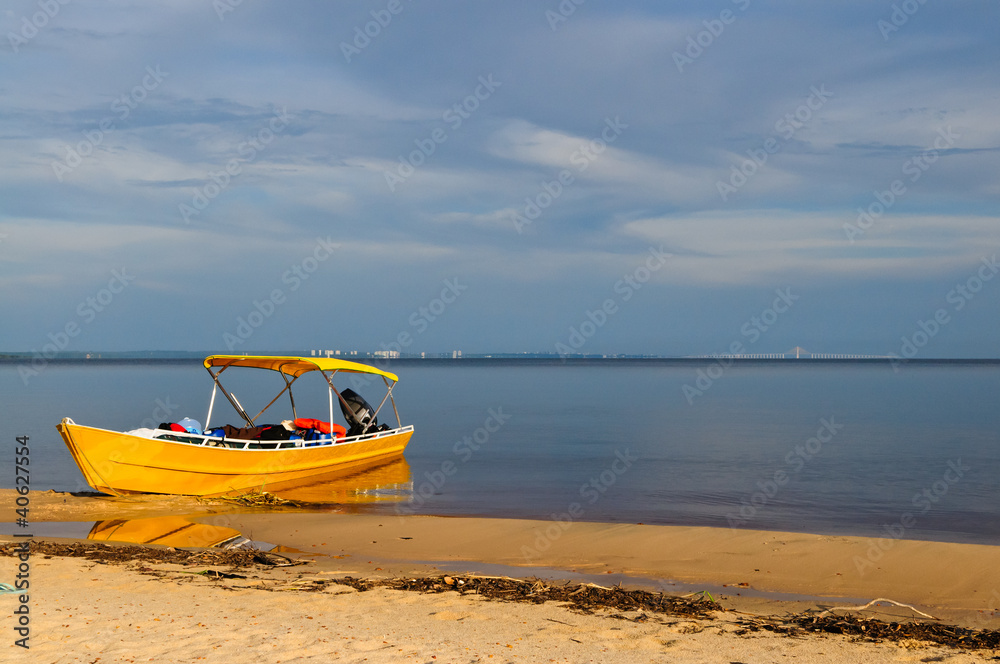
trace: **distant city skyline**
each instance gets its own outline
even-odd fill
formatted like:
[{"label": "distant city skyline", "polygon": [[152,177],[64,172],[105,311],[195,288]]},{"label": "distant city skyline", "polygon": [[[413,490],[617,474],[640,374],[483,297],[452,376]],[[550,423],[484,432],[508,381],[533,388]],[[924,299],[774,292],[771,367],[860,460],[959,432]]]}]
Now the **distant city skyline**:
[{"label": "distant city skyline", "polygon": [[[945,358],[930,356],[924,357],[854,353],[813,352],[802,348],[794,348],[781,352],[732,353],[716,352],[693,355],[671,355],[616,353],[568,353],[563,355],[545,350],[529,351],[466,353],[459,349],[447,351],[419,351],[404,353],[388,350],[357,350],[343,351],[339,354],[332,350],[280,350],[266,349],[249,353],[231,353],[235,355],[251,355],[310,357],[370,362],[387,361],[399,359],[508,359],[520,357],[550,359],[568,358],[609,359],[672,359],[695,360],[755,359],[892,360],[906,361],[913,360],[1000,360],[996,357]],[[197,350],[193,351],[175,350],[141,350],[137,351],[92,351],[64,352],[46,355],[24,351],[0,352],[0,359],[21,361],[26,368],[31,365],[32,360],[43,363],[52,360],[97,359],[201,359],[208,356],[231,354],[224,351]]]}]

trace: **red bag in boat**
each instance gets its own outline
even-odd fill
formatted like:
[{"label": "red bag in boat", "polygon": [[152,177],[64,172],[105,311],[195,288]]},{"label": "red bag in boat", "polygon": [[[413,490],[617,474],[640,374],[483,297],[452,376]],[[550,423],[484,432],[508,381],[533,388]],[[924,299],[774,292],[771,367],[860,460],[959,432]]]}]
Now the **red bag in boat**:
[{"label": "red bag in boat", "polygon": [[323,433],[335,433],[335,437],[344,437],[347,432],[346,428],[338,424],[333,424],[315,419],[307,418],[296,418],[293,423],[297,429],[315,429]]}]

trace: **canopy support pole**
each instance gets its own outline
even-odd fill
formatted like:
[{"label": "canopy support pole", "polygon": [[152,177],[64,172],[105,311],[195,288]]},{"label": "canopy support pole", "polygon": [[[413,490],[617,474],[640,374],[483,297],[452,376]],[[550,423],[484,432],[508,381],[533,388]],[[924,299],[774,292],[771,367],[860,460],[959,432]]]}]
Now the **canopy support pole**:
[{"label": "canopy support pole", "polygon": [[210,429],[209,423],[212,415],[215,400],[218,387],[217,383],[213,385],[213,388],[208,411],[205,422],[204,429],[206,431]]},{"label": "canopy support pole", "polygon": [[291,386],[297,378],[289,382],[287,378],[283,372],[280,372],[285,381],[286,387],[283,389],[256,415],[251,419],[255,420],[261,415],[272,405],[278,400],[285,391],[289,391],[290,399],[292,399],[293,414],[295,414],[294,401],[292,397]]},{"label": "canopy support pole", "polygon": [[293,379],[293,381],[289,382],[286,375],[282,372],[281,374],[285,380],[285,381],[288,386],[288,392],[291,405],[293,413],[293,419],[298,419],[298,417],[291,385],[297,378]]},{"label": "canopy support pole", "polygon": [[332,387],[328,390],[329,404],[329,420],[331,427],[331,436],[335,438],[332,433],[333,415],[333,392]]},{"label": "canopy support pole", "polygon": [[386,385],[388,390],[389,396],[393,409],[395,415],[397,419],[398,428],[402,428],[401,420],[395,403],[394,398],[391,394],[392,390],[394,386],[389,386],[387,379],[383,375],[383,380]]},{"label": "canopy support pole", "polygon": [[[386,401],[391,395],[395,383],[390,386],[387,379],[383,376],[383,380],[387,387],[387,392],[373,414],[368,425],[365,426],[364,433],[366,433],[371,425],[376,419],[378,414]],[[395,409],[394,399],[393,401],[393,406]],[[397,413],[397,421],[398,419],[398,411]]]},{"label": "canopy support pole", "polygon": [[248,424],[251,427],[255,426],[253,421],[235,398],[223,387],[217,377],[230,365],[227,365],[220,370],[217,374],[212,372],[210,368],[206,368],[212,377],[214,382],[236,411]]},{"label": "canopy support pole", "polygon": [[[339,400],[339,403],[343,404],[345,411],[353,413],[353,410],[340,393],[334,386],[331,378],[336,374],[338,370],[334,370],[333,373],[328,376],[325,372],[321,372],[324,377],[327,381],[331,389],[337,396]],[[331,407],[331,425],[333,421],[332,414],[332,404]],[[353,422],[348,421],[353,427]],[[367,431],[366,427],[365,431]]]}]

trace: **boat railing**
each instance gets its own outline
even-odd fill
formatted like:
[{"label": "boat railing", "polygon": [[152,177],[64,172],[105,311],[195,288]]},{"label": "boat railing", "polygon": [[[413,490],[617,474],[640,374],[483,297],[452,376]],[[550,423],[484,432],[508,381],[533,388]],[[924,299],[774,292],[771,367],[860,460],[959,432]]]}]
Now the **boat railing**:
[{"label": "boat railing", "polygon": [[173,432],[165,430],[161,433],[155,435],[152,439],[161,440],[202,447],[212,447],[237,450],[260,450],[265,451],[297,449],[307,449],[315,447],[341,445],[373,440],[413,430],[413,425],[349,437],[339,438],[324,438],[308,441],[300,439],[294,440],[281,440],[265,441],[229,438],[214,436],[208,436],[192,433]]}]

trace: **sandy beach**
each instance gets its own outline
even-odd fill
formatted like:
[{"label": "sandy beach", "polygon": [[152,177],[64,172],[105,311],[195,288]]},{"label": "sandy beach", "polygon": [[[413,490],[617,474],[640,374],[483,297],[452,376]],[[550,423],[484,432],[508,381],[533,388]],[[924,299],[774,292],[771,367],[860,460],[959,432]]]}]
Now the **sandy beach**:
[{"label": "sandy beach", "polygon": [[[237,570],[239,578],[213,578],[199,573],[211,567],[149,562],[102,563],[80,558],[38,555],[31,556],[31,651],[16,647],[11,637],[2,647],[19,661],[74,662],[111,661],[447,661],[754,662],[796,657],[803,661],[986,661],[995,651],[967,651],[915,640],[875,643],[829,634],[790,637],[765,631],[746,633],[744,621],[751,616],[780,617],[862,604],[879,597],[892,599],[948,623],[981,630],[1000,628],[1000,577],[996,547],[901,540],[878,542],[862,538],[722,529],[520,520],[278,511],[242,511],[236,506],[179,498],[92,498],[42,492],[32,496],[33,520],[69,521],[149,519],[189,514],[191,520],[281,546],[282,554],[308,564],[278,569]],[[346,576],[370,579],[466,572],[517,577],[550,576],[608,586],[616,584],[678,595],[707,589],[725,610],[704,618],[606,609],[587,616],[559,603],[529,604],[498,601],[450,591],[431,594],[383,588],[362,591],[334,582]],[[926,620],[909,608],[885,604],[860,612],[833,611],[888,621]],[[17,558],[0,558],[0,581],[13,580]],[[13,491],[0,494],[0,514],[13,514]],[[16,606],[14,595],[4,595],[0,601]],[[4,607],[9,626],[14,618]]]}]

